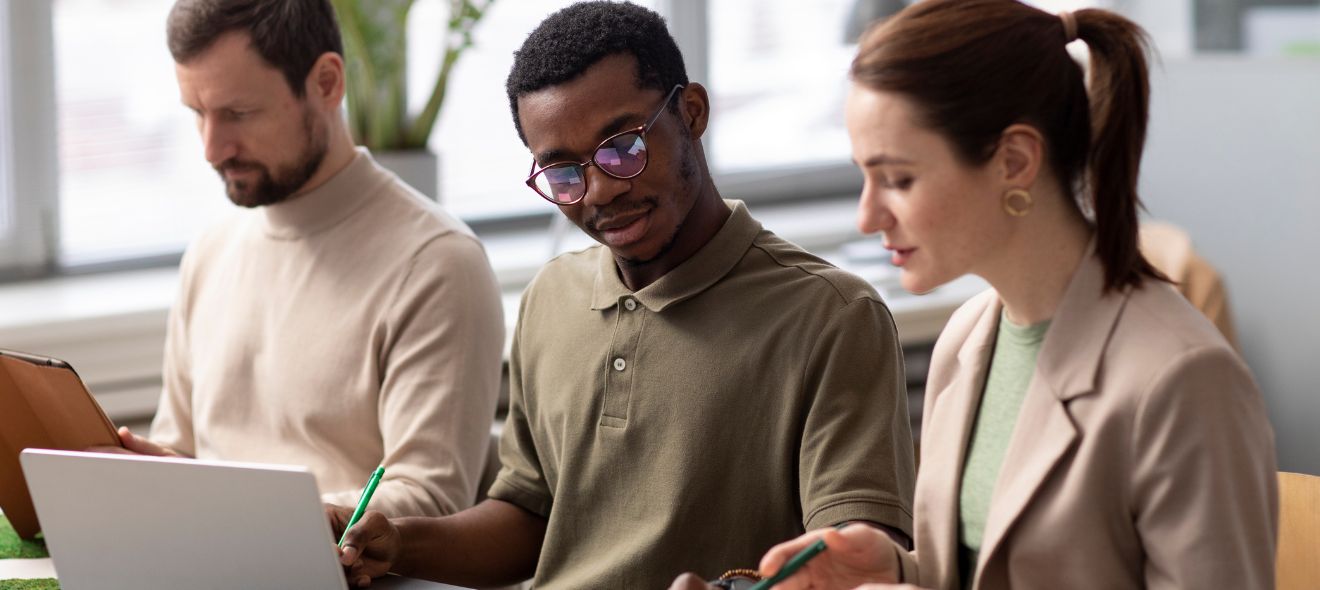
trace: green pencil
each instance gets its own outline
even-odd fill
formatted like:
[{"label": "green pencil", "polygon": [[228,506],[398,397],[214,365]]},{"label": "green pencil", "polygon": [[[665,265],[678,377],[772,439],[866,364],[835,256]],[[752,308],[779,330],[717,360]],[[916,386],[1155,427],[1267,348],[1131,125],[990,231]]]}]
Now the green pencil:
[{"label": "green pencil", "polygon": [[348,532],[360,519],[366,510],[368,504],[384,472],[384,466],[378,466],[372,474],[367,484],[351,517],[346,525],[342,536],[337,545],[342,548],[346,540]]},{"label": "green pencil", "polygon": [[781,582],[795,573],[811,559],[826,549],[826,545],[824,539],[819,539],[792,557],[776,574],[753,585],[751,590],[767,590]]}]

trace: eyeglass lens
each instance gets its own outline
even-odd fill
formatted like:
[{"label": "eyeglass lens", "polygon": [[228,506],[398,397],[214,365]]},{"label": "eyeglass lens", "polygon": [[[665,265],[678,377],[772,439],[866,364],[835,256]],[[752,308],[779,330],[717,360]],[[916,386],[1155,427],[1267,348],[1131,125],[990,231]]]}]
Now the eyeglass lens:
[{"label": "eyeglass lens", "polygon": [[[647,148],[640,134],[629,132],[610,138],[598,148],[594,155],[593,160],[602,171],[611,176],[624,179],[635,177],[644,169],[647,161]],[[534,178],[535,186],[542,194],[550,196],[557,202],[568,203],[581,199],[585,192],[585,168],[578,164],[564,164],[545,169]]]}]

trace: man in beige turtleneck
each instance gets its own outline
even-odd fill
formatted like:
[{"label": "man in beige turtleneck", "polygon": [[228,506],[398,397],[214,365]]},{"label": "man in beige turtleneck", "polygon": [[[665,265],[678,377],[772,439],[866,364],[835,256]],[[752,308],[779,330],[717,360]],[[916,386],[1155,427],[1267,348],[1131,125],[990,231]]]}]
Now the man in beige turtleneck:
[{"label": "man in beige turtleneck", "polygon": [[340,112],[345,76],[340,37],[329,0],[180,0],[169,13],[168,33],[183,103],[194,112],[207,159],[223,178],[229,199],[245,208],[202,235],[186,252],[181,267],[181,289],[168,327],[162,396],[149,439],[120,430],[125,447],[141,453],[308,465],[327,502],[351,506],[378,463],[387,469],[370,505],[397,516],[449,514],[472,504],[484,462],[498,389],[504,330],[498,288],[481,244],[466,226],[377,165],[365,149],[355,149]]}]

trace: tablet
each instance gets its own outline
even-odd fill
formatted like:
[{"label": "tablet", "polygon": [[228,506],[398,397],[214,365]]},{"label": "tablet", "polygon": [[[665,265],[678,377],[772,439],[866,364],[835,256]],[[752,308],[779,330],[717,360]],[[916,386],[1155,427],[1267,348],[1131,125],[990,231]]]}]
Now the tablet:
[{"label": "tablet", "polygon": [[40,528],[20,463],[19,454],[25,448],[80,450],[95,446],[121,446],[114,426],[69,364],[60,360],[21,352],[0,350],[0,434],[0,507],[20,537],[30,539],[39,532]]}]

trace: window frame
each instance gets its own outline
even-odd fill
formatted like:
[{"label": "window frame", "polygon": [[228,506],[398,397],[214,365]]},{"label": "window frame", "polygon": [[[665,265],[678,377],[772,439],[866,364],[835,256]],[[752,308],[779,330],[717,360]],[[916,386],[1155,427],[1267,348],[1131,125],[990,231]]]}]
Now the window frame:
[{"label": "window frame", "polygon": [[[9,266],[15,247],[18,223],[16,217],[17,208],[12,200],[14,195],[11,172],[12,166],[8,155],[14,153],[8,121],[12,119],[9,96],[10,76],[10,59],[0,59],[0,267]],[[9,1],[0,0],[0,46],[4,51],[0,52],[0,56],[13,56],[15,52],[11,44],[8,22]]]},{"label": "window frame", "polygon": [[54,216],[58,203],[58,169],[54,104],[54,71],[52,14],[49,2],[0,0],[0,46],[5,49],[0,60],[0,127],[0,189],[8,194],[13,231],[0,237],[0,278],[28,278],[49,274],[57,257],[58,223]]}]

